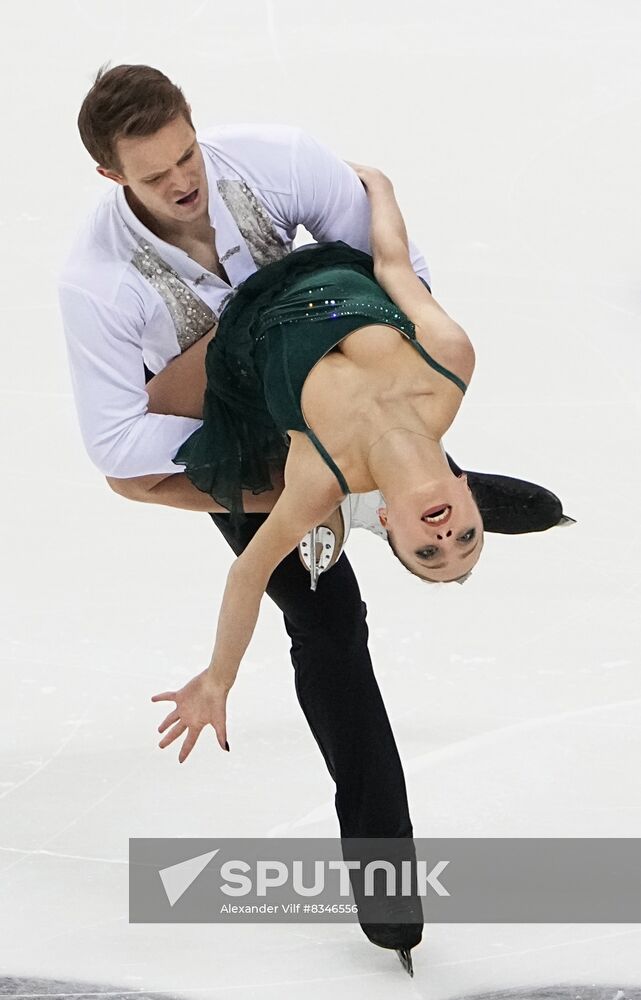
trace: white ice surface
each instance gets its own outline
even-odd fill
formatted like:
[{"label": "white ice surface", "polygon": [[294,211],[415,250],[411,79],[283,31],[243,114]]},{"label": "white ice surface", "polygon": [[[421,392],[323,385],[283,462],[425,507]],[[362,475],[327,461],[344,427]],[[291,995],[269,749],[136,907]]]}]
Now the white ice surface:
[{"label": "white ice surface", "polygon": [[112,495],[85,457],[76,426],[55,295],[55,276],[75,231],[108,182],[97,177],[76,133],[75,116],[98,65],[107,60],[156,64],[184,87],[197,122],[268,121],[302,124],[348,159],[380,165],[393,179],[410,231],[431,262],[435,297],[468,329],[477,350],[476,376],[445,446],[463,467],[504,472],[543,483],[559,495],[578,525],[523,537],[488,536],[482,560],[466,586],[427,590],[395,563],[381,541],[357,531],[348,546],[368,606],[373,659],[403,757],[416,836],[641,836],[641,684],[639,672],[639,273],[641,265],[641,13],[636,2],[466,0],[207,2],[38,2],[3,8],[0,46],[3,105],[0,413],[3,427],[2,554],[2,725],[0,729],[0,975],[85,983],[103,990],[152,990],[199,998],[447,998],[475,992],[560,983],[641,984],[641,931],[637,925],[432,926],[415,953],[416,978],[410,982],[392,955],[369,945],[357,925],[128,925],[126,844],[132,836],[336,836],[333,786],[296,702],[286,636],[277,610],[267,602],[229,705],[230,755],[205,737],[184,766],[156,747],[162,710],[149,695],[184,681],[207,663],[230,551],[206,516],[134,504]]}]

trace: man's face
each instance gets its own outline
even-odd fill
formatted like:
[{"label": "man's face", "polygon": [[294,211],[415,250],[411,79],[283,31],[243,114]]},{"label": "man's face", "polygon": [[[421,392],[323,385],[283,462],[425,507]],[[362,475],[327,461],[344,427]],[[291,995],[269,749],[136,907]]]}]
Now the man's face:
[{"label": "man's face", "polygon": [[204,161],[193,129],[181,114],[153,135],[140,138],[122,138],[117,141],[117,152],[123,173],[97,167],[99,173],[129,188],[134,197],[156,221],[165,225],[193,223],[208,213],[208,190]]}]

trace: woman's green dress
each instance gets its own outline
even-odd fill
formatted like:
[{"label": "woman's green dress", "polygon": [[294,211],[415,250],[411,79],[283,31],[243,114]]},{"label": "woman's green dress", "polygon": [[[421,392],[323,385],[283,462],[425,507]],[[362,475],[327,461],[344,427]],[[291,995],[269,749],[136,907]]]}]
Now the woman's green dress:
[{"label": "woman's green dress", "polygon": [[237,288],[221,314],[217,333],[208,346],[206,356],[207,383],[203,407],[203,425],[183,443],[174,459],[195,485],[229,510],[234,526],[243,521],[242,489],[258,494],[273,487],[270,470],[284,467],[289,443],[288,430],[299,430],[307,434],[336,477],[344,494],[350,491],[344,476],[303,417],[300,402],[304,381],[316,362],[354,330],[373,324],[389,324],[407,337],[431,366],[466,390],[465,383],[431,358],[416,339],[413,323],[400,311],[374,278],[372,257],[341,242],[305,246],[254,273]]}]

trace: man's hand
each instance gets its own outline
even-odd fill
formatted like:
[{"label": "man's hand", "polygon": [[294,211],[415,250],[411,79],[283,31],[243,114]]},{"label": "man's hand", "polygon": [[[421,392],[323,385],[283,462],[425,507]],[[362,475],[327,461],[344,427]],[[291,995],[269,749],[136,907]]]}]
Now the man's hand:
[{"label": "man's hand", "polygon": [[202,730],[206,725],[211,724],[215,730],[218,741],[222,749],[229,750],[226,729],[226,702],[229,688],[223,686],[211,677],[210,669],[207,669],[194,677],[179,691],[168,691],[152,696],[152,702],[165,701],[176,701],[176,709],[167,716],[158,728],[160,734],[172,726],[159,744],[159,748],[165,748],[187,731],[187,736],[182,745],[179,755],[179,762],[183,763],[195,745]]}]

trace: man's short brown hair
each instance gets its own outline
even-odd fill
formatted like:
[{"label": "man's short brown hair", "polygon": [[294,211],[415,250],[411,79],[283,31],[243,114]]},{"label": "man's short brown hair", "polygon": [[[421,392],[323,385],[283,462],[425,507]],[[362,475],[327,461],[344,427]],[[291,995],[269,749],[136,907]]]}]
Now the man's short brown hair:
[{"label": "man's short brown hair", "polygon": [[99,69],[93,85],[83,101],[78,118],[78,127],[83,144],[93,159],[102,167],[122,173],[116,150],[117,139],[127,137],[144,137],[155,133],[181,114],[193,129],[189,107],[181,89],[158,70],[145,65],[120,65],[107,70],[108,63]]}]

